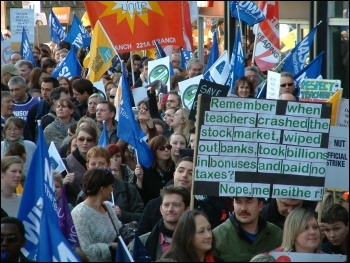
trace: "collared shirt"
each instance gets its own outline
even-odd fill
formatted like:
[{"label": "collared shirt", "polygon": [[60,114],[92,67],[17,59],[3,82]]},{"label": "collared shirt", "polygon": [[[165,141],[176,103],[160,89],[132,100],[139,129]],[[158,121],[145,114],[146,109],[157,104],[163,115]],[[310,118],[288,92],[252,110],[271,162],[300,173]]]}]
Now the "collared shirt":
[{"label": "collared shirt", "polygon": [[159,239],[160,244],[162,251],[162,255],[169,249],[171,242],[172,238],[164,235],[164,234],[160,232]]}]

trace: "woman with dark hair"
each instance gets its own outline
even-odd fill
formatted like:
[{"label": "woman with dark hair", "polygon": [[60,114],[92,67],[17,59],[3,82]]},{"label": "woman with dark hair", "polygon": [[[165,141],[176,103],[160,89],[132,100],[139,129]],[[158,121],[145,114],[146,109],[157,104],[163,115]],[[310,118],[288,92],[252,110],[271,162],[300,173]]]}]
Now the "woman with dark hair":
[{"label": "woman with dark hair", "polygon": [[76,204],[76,200],[80,190],[83,174],[87,171],[86,164],[86,155],[89,150],[96,145],[98,141],[97,135],[95,129],[89,126],[82,126],[77,128],[76,132],[77,138],[77,148],[63,160],[65,161],[66,167],[69,173],[65,176],[72,178],[72,182],[66,185],[66,193],[68,202],[74,206]]},{"label": "woman with dark hair", "polygon": [[234,94],[239,97],[244,98],[254,98],[255,96],[255,90],[253,82],[251,82],[249,78],[244,76],[244,77],[239,78],[236,82],[234,89]]},{"label": "woman with dark hair", "polygon": [[61,87],[65,87],[68,88],[69,92],[71,96],[72,99],[73,97],[73,90],[72,86],[71,82],[72,83],[67,77],[62,76],[57,78],[59,82],[59,86]]},{"label": "woman with dark hair", "polygon": [[57,65],[57,62],[52,58],[50,57],[46,59],[44,60],[46,61],[42,62],[41,67],[45,72],[51,76],[53,72]]},{"label": "woman with dark hair", "polygon": [[144,168],[139,164],[136,165],[134,178],[133,183],[136,184],[138,190],[144,202],[145,207],[149,200],[159,197],[161,189],[173,178],[173,174],[175,170],[175,166],[173,161],[171,157],[171,149],[172,147],[166,137],[162,135],[158,135],[150,140],[148,143],[152,151],[154,158],[152,165],[149,169]]},{"label": "woman with dark hair", "polygon": [[110,199],[113,189],[114,177],[107,169],[95,168],[91,168],[83,175],[82,189],[87,198],[76,206],[72,211],[72,216],[81,248],[91,262],[114,262],[114,258],[116,253],[117,241],[119,230],[122,226],[111,206],[104,202]]},{"label": "woman with dark hair", "polygon": [[[141,73],[140,69],[141,61],[141,57],[137,54],[133,54],[128,60],[126,66],[127,72],[127,76],[129,87],[130,87],[135,84],[135,83],[139,78]],[[133,83],[132,74],[132,70],[134,74],[134,81]],[[130,67],[133,66],[133,69]]]},{"label": "woman with dark hair", "polygon": [[111,155],[111,161],[110,168],[113,175],[120,180],[131,183],[133,182],[134,172],[125,163],[124,165],[125,160],[125,156],[123,155],[121,150],[119,146],[115,144],[108,144],[107,148]]},{"label": "woman with dark hair", "polygon": [[51,76],[42,69],[40,68],[35,68],[31,71],[30,75],[28,87],[30,89],[36,89],[41,90],[41,83],[42,83],[44,78],[49,77]]},{"label": "woman with dark hair", "polygon": [[195,209],[190,211],[186,211],[180,218],[175,229],[169,249],[162,257],[162,259],[172,259],[178,262],[222,262],[222,260],[214,257],[212,252],[215,247],[215,238],[212,233],[212,229],[206,214],[198,210]]}]

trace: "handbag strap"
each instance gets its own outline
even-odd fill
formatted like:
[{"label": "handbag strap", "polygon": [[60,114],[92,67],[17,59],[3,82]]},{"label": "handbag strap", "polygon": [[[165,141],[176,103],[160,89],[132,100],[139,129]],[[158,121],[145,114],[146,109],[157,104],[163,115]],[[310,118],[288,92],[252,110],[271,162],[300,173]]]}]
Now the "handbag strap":
[{"label": "handbag strap", "polygon": [[117,238],[119,236],[119,232],[116,227],[112,218],[109,212],[109,211],[104,203],[102,205],[107,212],[110,219],[115,230],[117,234]]}]

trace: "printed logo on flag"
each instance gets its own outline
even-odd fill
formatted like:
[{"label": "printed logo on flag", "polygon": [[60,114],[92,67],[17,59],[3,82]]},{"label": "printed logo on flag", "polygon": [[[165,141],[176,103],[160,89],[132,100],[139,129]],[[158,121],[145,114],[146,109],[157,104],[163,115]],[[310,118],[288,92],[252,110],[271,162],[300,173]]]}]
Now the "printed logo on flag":
[{"label": "printed logo on flag", "polygon": [[107,47],[99,47],[98,49],[104,61],[105,62],[109,61],[113,55],[112,49]]}]

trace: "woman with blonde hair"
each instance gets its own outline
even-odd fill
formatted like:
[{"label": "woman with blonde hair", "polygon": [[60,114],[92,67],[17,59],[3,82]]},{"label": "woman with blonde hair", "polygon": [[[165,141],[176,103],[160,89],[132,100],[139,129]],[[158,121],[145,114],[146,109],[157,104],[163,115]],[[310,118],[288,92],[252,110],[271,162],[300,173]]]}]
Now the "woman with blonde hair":
[{"label": "woman with blonde hair", "polygon": [[180,133],[174,133],[170,136],[169,141],[170,145],[172,146],[171,151],[171,157],[175,164],[179,160],[180,156],[180,150],[182,149],[186,149],[187,145],[187,140],[184,134]]},{"label": "woman with blonde hair", "polygon": [[173,116],[172,115],[171,121],[169,126],[173,129],[174,133],[182,133],[184,134],[186,138],[186,142],[190,141],[189,140],[190,135],[189,131],[194,127],[194,121],[190,120],[189,119],[190,111],[187,109],[182,107],[178,110],[177,110]]},{"label": "woman with blonde hair", "polygon": [[283,236],[282,243],[281,247],[273,250],[279,252],[289,252],[312,253],[320,253],[321,238],[321,234],[320,230],[315,213],[313,211],[303,208],[298,208],[293,210],[287,217],[284,225],[283,232]]},{"label": "woman with blonde hair", "polygon": [[90,117],[82,117],[78,122],[77,124],[77,128],[82,127],[80,126],[86,125],[91,127],[96,131],[97,137],[98,139],[100,136],[101,131],[98,127],[96,122]]},{"label": "woman with blonde hair", "polygon": [[103,100],[102,96],[97,93],[93,93],[88,99],[87,104],[88,104],[88,108],[86,113],[86,117],[89,117],[93,119],[96,119],[96,115],[97,105],[99,102],[103,101]]}]

